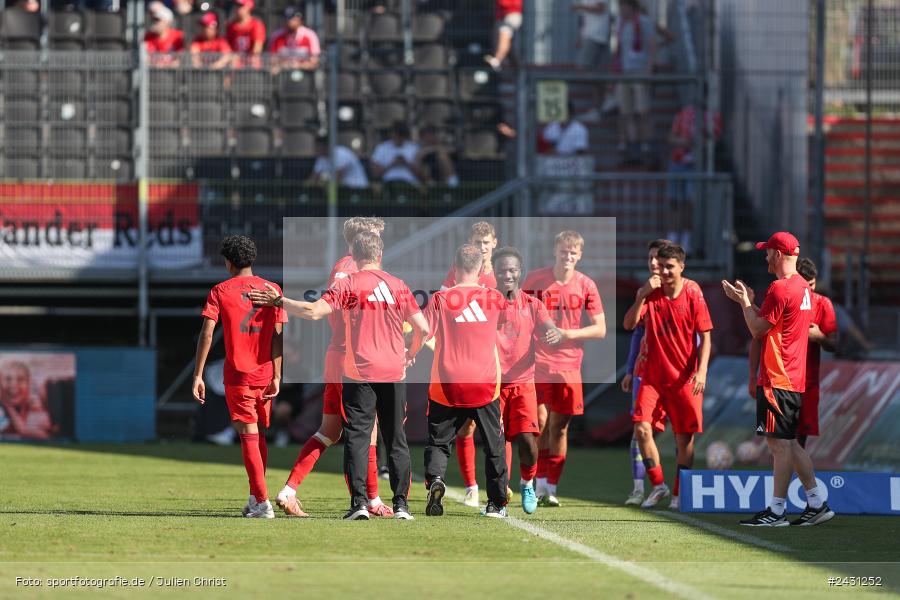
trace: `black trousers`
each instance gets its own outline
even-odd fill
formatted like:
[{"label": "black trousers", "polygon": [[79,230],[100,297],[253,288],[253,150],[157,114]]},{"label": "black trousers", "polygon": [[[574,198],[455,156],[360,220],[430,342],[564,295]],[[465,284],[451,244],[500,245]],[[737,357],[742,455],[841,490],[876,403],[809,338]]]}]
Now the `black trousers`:
[{"label": "black trousers", "polygon": [[379,428],[388,452],[388,465],[394,505],[406,505],[409,491],[411,474],[411,464],[404,426],[406,415],[406,382],[386,383],[373,383],[352,381],[344,379],[342,388],[343,426],[345,434],[344,459],[344,471],[351,490],[351,507],[365,505],[367,500],[366,487],[370,438],[377,413]]},{"label": "black trousers", "polygon": [[482,439],[485,458],[485,472],[487,479],[487,493],[489,500],[499,507],[507,504],[506,493],[509,475],[506,464],[506,442],[502,428],[499,404],[499,400],[478,408],[460,408],[446,406],[429,399],[428,408],[428,441],[425,451],[426,481],[430,482],[436,477],[444,478],[449,458],[452,444],[458,431],[469,418],[474,421]]}]

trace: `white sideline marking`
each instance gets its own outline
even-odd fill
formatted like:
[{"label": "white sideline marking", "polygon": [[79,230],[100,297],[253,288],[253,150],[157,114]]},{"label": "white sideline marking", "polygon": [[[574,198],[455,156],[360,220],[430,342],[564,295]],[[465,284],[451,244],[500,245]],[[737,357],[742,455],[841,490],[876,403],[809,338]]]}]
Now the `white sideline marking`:
[{"label": "white sideline marking", "polygon": [[[623,560],[601,552],[593,548],[566,538],[526,521],[513,517],[507,517],[507,523],[515,527],[611,568],[620,570],[637,579],[672,594],[688,599],[711,599],[715,598],[688,585],[672,580],[657,572],[633,562]],[[457,501],[462,501],[464,496],[448,487],[445,496]]]},{"label": "white sideline marking", "polygon": [[705,522],[682,513],[671,511],[655,511],[653,514],[667,517],[721,536],[776,552],[785,553],[792,552],[791,548],[750,535],[733,531],[715,524]]}]

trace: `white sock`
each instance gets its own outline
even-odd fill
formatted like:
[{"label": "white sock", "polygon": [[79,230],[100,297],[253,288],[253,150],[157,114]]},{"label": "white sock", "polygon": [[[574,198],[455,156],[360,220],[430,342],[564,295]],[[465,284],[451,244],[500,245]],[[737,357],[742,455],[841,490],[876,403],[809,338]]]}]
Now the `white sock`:
[{"label": "white sock", "polygon": [[545,491],[547,488],[547,478],[545,477],[537,477],[536,480],[536,486],[537,490],[541,491]]},{"label": "white sock", "polygon": [[546,487],[547,491],[548,491],[549,495],[556,495],[557,491],[557,485],[548,483]]},{"label": "white sock", "polygon": [[640,491],[642,494],[644,491],[644,480],[642,479],[635,479],[633,480],[634,484],[634,491]]},{"label": "white sock", "polygon": [[279,493],[278,496],[288,496],[286,497],[296,496],[296,489],[292,488],[291,487],[286,485],[283,488]]},{"label": "white sock", "polygon": [[383,504],[383,502],[379,495],[374,498],[368,500],[368,506],[371,507],[376,507],[382,504]]},{"label": "white sock", "polygon": [[770,507],[772,511],[775,515],[780,516],[785,513],[786,503],[786,499],[784,498],[773,497],[772,502]]},{"label": "white sock", "polygon": [[468,493],[473,491],[477,493],[479,489],[478,485],[477,484],[475,485],[466,487],[466,491],[467,495]]},{"label": "white sock", "polygon": [[807,498],[807,502],[810,507],[817,510],[821,508],[823,504],[823,500],[820,494],[818,486],[805,490]]},{"label": "white sock", "polygon": [[533,488],[534,479],[528,480],[520,479],[520,485],[531,488]]}]

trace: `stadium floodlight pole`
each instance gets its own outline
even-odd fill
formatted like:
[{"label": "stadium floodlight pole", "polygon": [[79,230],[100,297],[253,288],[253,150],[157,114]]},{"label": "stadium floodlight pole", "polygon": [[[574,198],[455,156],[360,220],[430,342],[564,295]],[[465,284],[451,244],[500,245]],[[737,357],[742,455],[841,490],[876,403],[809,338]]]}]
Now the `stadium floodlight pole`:
[{"label": "stadium floodlight pole", "polygon": [[863,326],[868,330],[869,322],[869,259],[871,208],[871,154],[872,130],[873,44],[874,8],[872,0],[868,0],[866,8],[866,59],[866,112],[864,174],[864,235],[860,262],[859,285],[858,289],[860,314]]},{"label": "stadium floodlight pole", "polygon": [[139,44],[138,63],[139,78],[138,102],[139,118],[135,134],[136,146],[135,168],[138,186],[138,327],[139,344],[143,347],[147,345],[147,329],[149,313],[148,252],[147,236],[149,225],[148,211],[149,195],[148,183],[149,165],[149,78],[148,56],[145,44]]},{"label": "stadium floodlight pole", "polygon": [[331,48],[329,67],[329,120],[328,124],[329,166],[329,174],[327,208],[328,223],[327,234],[326,264],[330,265],[335,263],[338,255],[337,251],[338,235],[337,228],[338,206],[338,187],[336,161],[336,155],[338,120],[338,78],[339,74],[341,50],[346,23],[346,11],[345,0],[338,0],[336,10],[336,39]]},{"label": "stadium floodlight pole", "polygon": [[825,0],[817,0],[816,9],[817,13],[816,22],[816,76],[815,99],[815,160],[814,195],[811,239],[814,259],[821,269],[825,264],[824,231],[825,164],[824,111],[824,98],[826,14]]}]

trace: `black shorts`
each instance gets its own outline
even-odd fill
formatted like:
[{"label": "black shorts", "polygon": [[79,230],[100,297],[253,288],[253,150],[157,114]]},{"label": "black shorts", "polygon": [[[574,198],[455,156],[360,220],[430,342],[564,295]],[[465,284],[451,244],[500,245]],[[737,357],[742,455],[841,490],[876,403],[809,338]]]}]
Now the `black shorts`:
[{"label": "black shorts", "polygon": [[765,388],[757,386],[757,435],[782,439],[795,439],[798,426],[802,397],[802,393],[773,388]]}]

